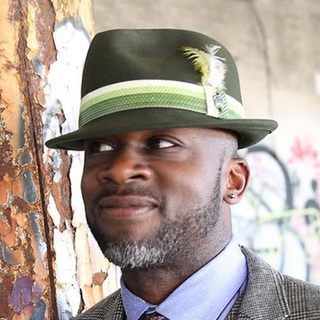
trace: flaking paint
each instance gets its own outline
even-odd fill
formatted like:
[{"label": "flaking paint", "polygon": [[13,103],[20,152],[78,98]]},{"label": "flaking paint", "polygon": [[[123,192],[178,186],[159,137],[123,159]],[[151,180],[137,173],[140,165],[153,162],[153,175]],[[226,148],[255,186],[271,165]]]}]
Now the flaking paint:
[{"label": "flaking paint", "polygon": [[[75,276],[76,264],[73,235],[74,231],[71,221],[72,213],[70,198],[71,189],[68,174],[72,159],[64,152],[56,153],[53,157],[43,146],[44,130],[56,121],[56,130],[54,134],[59,134],[65,119],[63,109],[68,107],[64,100],[60,107],[60,115],[51,109],[50,117],[43,116],[43,111],[46,107],[48,93],[56,80],[61,81],[61,76],[52,79],[48,77],[53,64],[58,60],[56,45],[70,34],[65,32],[64,26],[69,26],[68,22],[73,21],[79,27],[76,31],[85,35],[87,45],[89,37],[87,31],[83,29],[80,15],[68,11],[69,1],[62,1],[59,9],[49,0],[38,1],[34,0],[3,0],[0,5],[0,41],[1,45],[0,64],[0,224],[0,282],[1,290],[6,293],[0,301],[0,319],[67,319],[72,315],[77,314],[80,304],[80,293]],[[50,215],[49,196],[55,201],[54,214],[60,215],[56,226]],[[64,262],[68,261],[68,271],[64,276],[72,275],[71,279],[61,278]],[[71,1],[74,9],[85,3],[90,7],[89,1]],[[59,304],[63,296],[65,301]],[[70,92],[75,88],[69,86]],[[93,22],[87,21],[87,26]]]}]

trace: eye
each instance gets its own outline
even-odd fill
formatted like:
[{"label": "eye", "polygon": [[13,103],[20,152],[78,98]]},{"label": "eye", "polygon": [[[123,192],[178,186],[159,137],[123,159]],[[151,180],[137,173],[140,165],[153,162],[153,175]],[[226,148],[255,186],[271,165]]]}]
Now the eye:
[{"label": "eye", "polygon": [[166,138],[156,137],[154,137],[149,140],[147,145],[147,149],[165,149],[173,147],[176,145],[175,143]]},{"label": "eye", "polygon": [[86,148],[90,154],[97,153],[109,152],[113,152],[115,149],[113,145],[110,142],[106,141],[93,141],[89,142],[87,147]]}]

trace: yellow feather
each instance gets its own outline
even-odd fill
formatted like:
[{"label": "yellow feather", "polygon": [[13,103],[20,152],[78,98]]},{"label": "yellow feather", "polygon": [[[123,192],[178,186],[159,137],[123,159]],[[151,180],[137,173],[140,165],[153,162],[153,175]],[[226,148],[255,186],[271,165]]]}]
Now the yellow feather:
[{"label": "yellow feather", "polygon": [[182,47],[181,49],[184,53],[184,55],[188,57],[192,62],[196,71],[199,71],[202,76],[201,79],[202,84],[204,85],[207,83],[209,75],[210,69],[209,70],[210,66],[209,67],[210,61],[210,54],[201,50],[195,48],[189,47]]},{"label": "yellow feather", "polygon": [[224,64],[224,59],[216,55],[217,52],[220,48],[220,46],[216,45],[205,46],[205,51],[190,47],[182,47],[181,50],[186,57],[191,60],[194,67],[201,75],[201,82],[203,86],[206,99],[207,109],[207,114],[211,116],[218,117],[223,110],[224,104],[220,100],[222,99],[213,99],[214,94],[220,96],[223,92],[219,93],[219,90],[224,90],[224,80],[226,68]]}]

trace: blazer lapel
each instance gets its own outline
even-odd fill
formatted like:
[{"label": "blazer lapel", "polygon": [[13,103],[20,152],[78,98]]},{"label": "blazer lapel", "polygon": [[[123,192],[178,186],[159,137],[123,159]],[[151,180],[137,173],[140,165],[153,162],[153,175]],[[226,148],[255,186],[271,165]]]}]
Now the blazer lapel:
[{"label": "blazer lapel", "polygon": [[123,304],[121,295],[120,292],[118,296],[112,309],[110,309],[110,316],[106,315],[105,318],[105,320],[109,319],[118,320],[124,320],[126,319]]},{"label": "blazer lapel", "polygon": [[103,318],[100,319],[109,320],[125,320],[125,314],[121,295],[120,290],[118,290],[115,292],[104,301],[106,301],[103,306]]},{"label": "blazer lapel", "polygon": [[251,251],[245,247],[241,247],[242,251],[246,257],[248,266],[248,280],[246,289],[244,293],[235,304],[227,318],[228,320],[239,319],[270,320],[281,320],[285,319],[289,316],[290,312],[284,287],[283,280],[283,276],[278,272],[273,269],[265,262]]}]

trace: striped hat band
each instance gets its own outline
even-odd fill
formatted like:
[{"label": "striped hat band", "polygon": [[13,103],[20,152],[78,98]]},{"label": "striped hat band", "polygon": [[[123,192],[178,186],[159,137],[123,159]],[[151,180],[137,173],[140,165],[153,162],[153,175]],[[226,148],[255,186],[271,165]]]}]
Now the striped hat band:
[{"label": "striped hat band", "polygon": [[[117,112],[145,108],[173,108],[187,110],[196,112],[217,118],[224,119],[244,119],[244,109],[241,103],[221,90],[215,90],[210,87],[179,81],[167,80],[149,80],[141,80],[127,81],[108,85],[93,91],[84,96],[81,101],[79,124],[79,128],[90,122],[101,117]],[[206,90],[212,92],[212,107],[208,104]]]}]

